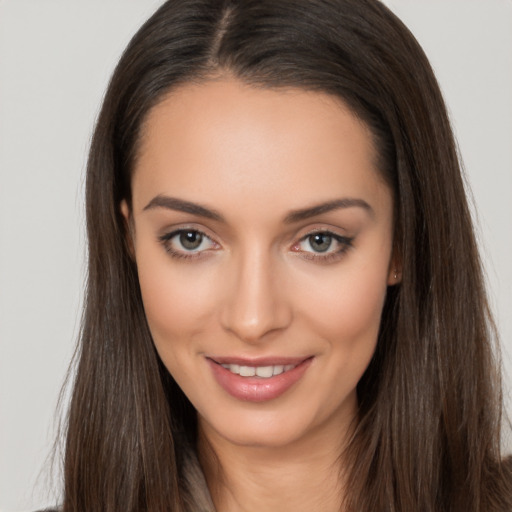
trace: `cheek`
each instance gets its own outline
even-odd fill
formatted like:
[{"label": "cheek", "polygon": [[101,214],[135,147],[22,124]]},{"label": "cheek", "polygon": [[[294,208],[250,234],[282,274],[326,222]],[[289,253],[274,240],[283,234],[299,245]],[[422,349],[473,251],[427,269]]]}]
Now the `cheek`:
[{"label": "cheek", "polygon": [[328,390],[326,401],[317,400],[324,415],[333,410],[340,410],[347,404],[353,404],[348,397],[355,399],[357,385],[368,366],[376,348],[381,316],[387,288],[385,272],[374,269],[363,273],[355,272],[346,275],[342,275],[321,287],[316,289],[302,309],[306,320],[303,326],[308,328],[310,333],[318,337],[320,350],[319,361],[322,370],[317,390]]},{"label": "cheek", "polygon": [[382,311],[387,289],[387,269],[382,265],[351,267],[350,271],[342,272],[328,280],[324,280],[321,286],[310,286],[311,293],[307,297],[301,308],[310,323],[314,328],[331,346],[331,350],[342,351],[348,360],[354,363],[353,358],[365,361],[373,354],[377,339]]},{"label": "cheek", "polygon": [[162,250],[142,250],[137,255],[138,275],[144,307],[149,327],[158,351],[163,358],[162,352],[171,353],[170,347],[176,347],[176,343],[183,343],[207,329],[211,323],[214,315],[216,283],[211,274],[203,265],[195,265],[192,270],[190,265],[171,262],[169,256]]},{"label": "cheek", "polygon": [[337,302],[332,301],[332,306],[329,311],[331,318],[336,318],[344,320],[340,323],[355,335],[358,333],[364,334],[368,329],[371,332],[376,332],[380,323],[380,319],[385,297],[387,287],[385,280],[376,275],[377,279],[373,279],[371,274],[367,273],[364,279],[349,279],[344,288],[337,292]]}]

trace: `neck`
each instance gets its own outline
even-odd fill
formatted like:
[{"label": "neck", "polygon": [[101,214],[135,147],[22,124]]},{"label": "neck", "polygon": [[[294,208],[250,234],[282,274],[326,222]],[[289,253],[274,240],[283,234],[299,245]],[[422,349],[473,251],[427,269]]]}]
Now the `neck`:
[{"label": "neck", "polygon": [[318,434],[278,447],[246,446],[233,445],[200,422],[199,454],[200,459],[216,510],[224,512],[252,512],[264,510],[268,512],[281,512],[285,511],[304,512],[314,510],[325,512],[339,512],[344,494],[343,461],[342,453],[345,442],[337,432],[337,443],[332,443],[333,437],[327,436],[331,442],[326,443],[325,430],[319,429]]}]

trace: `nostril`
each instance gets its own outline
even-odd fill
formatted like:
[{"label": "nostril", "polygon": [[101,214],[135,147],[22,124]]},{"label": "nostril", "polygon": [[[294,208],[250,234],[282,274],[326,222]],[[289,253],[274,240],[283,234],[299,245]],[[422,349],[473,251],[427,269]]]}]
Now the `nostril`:
[{"label": "nostril", "polygon": [[236,269],[231,275],[231,282],[228,278],[225,284],[226,300],[222,305],[221,318],[222,327],[247,343],[257,343],[267,338],[270,334],[286,328],[291,320],[291,304],[283,288],[278,285],[282,281],[276,278],[275,262],[270,259],[270,251],[247,246],[247,250],[239,254],[237,258],[233,260],[231,270]]},{"label": "nostril", "polygon": [[224,329],[234,334],[240,339],[249,343],[256,343],[272,334],[285,328],[289,325],[291,316],[286,310],[286,304],[279,305],[269,302],[263,306],[249,308],[246,304],[239,303],[228,309],[224,312],[222,324]]}]

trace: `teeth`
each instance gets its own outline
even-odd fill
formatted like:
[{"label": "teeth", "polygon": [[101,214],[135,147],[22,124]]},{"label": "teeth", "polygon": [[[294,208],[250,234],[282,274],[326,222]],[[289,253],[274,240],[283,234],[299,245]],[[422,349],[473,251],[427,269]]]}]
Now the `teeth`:
[{"label": "teeth", "polygon": [[297,366],[292,364],[286,365],[260,366],[261,367],[243,366],[235,364],[222,364],[223,367],[228,370],[232,373],[237,374],[243,377],[251,377],[256,376],[262,378],[269,378],[273,376],[279,375],[294,368]]},{"label": "teeth", "polygon": [[267,366],[263,367],[257,367],[256,370],[256,375],[259,377],[267,378],[272,377],[273,373],[273,367],[271,366]]},{"label": "teeth", "polygon": [[273,375],[278,375],[284,372],[284,366],[282,365],[277,365],[273,367]]},{"label": "teeth", "polygon": [[244,377],[248,377],[255,376],[256,374],[256,368],[254,367],[244,366],[240,366],[239,372],[240,376]]}]

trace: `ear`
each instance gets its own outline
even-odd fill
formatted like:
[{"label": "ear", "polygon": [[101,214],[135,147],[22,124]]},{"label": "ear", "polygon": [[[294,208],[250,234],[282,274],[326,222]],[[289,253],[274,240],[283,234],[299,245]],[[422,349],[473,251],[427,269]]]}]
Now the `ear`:
[{"label": "ear", "polygon": [[124,219],[125,229],[125,241],[128,252],[133,260],[135,261],[134,236],[134,228],[133,219],[130,207],[125,199],[123,199],[120,204],[121,213]]},{"label": "ear", "polygon": [[388,286],[392,286],[401,283],[402,279],[402,264],[401,260],[398,255],[396,249],[395,249],[391,258],[388,270],[388,277],[387,282]]}]

